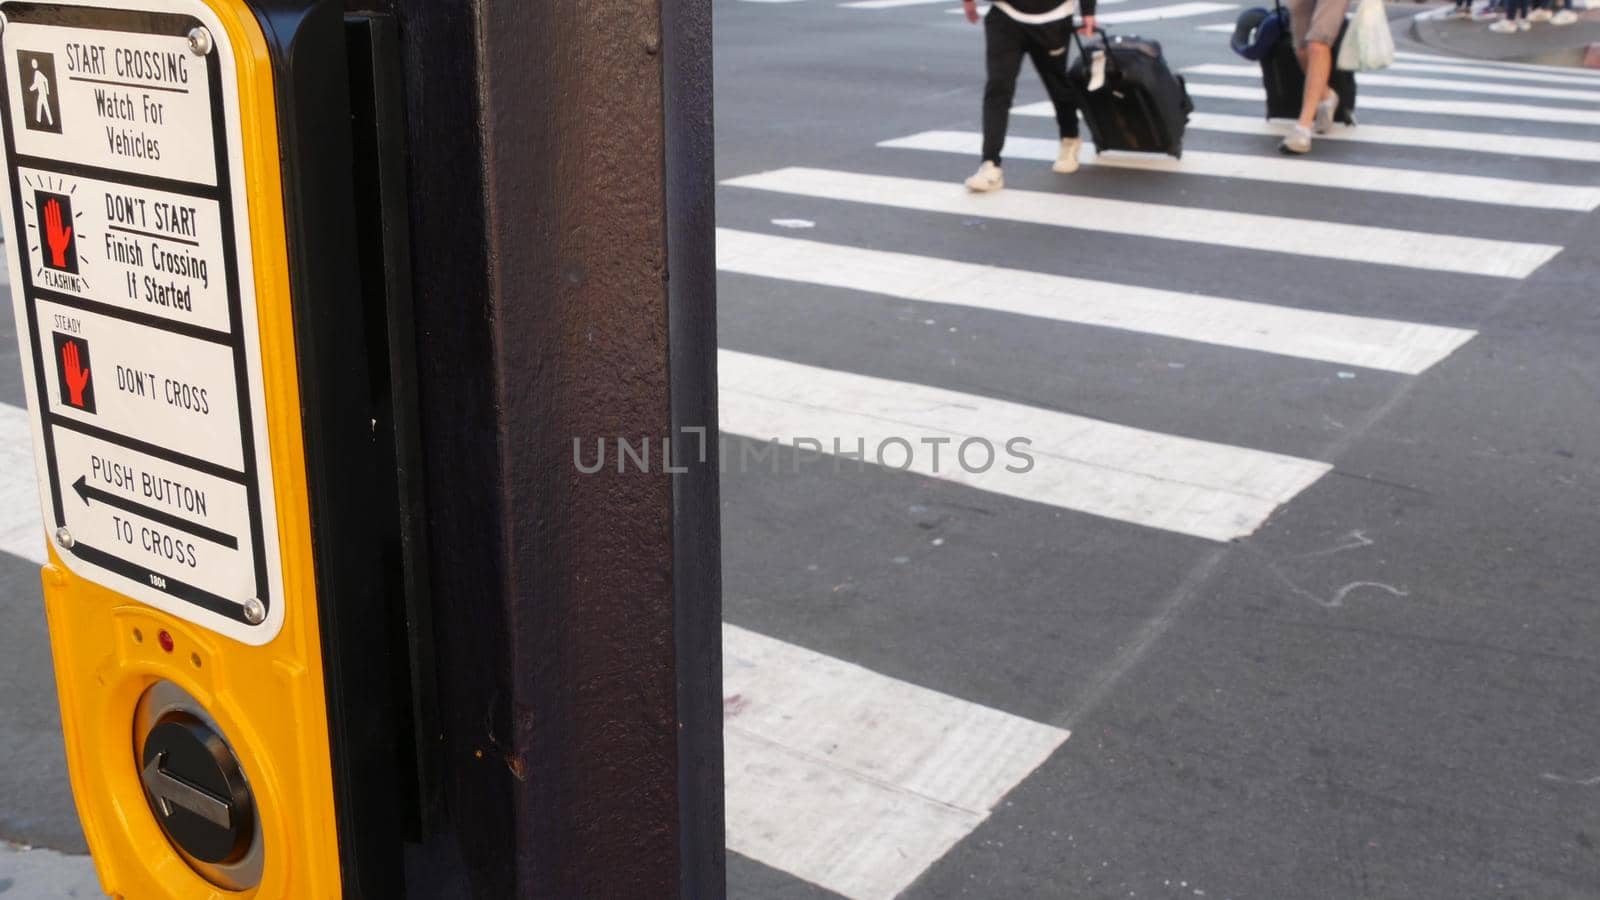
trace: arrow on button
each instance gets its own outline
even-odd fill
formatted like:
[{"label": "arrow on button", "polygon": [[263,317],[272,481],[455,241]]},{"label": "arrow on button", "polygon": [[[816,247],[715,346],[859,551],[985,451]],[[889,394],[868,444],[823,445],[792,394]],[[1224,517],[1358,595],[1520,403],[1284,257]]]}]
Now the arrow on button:
[{"label": "arrow on button", "polygon": [[71,486],[88,507],[93,500],[152,521],[160,523],[233,550],[238,550],[238,542],[236,538],[223,532],[194,523],[175,515],[139,504],[119,495],[104,491],[87,485],[86,476],[80,476]]}]

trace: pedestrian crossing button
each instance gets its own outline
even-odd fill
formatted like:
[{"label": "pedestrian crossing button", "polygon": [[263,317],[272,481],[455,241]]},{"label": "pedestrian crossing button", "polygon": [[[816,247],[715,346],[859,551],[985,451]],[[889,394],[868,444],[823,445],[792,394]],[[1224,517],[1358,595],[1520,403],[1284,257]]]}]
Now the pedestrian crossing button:
[{"label": "pedestrian crossing button", "polygon": [[187,711],[172,710],[161,717],[145,739],[139,771],[150,807],[167,838],[188,858],[208,866],[226,866],[242,861],[255,844],[257,821],[254,799],[240,763],[223,738],[206,722]]}]

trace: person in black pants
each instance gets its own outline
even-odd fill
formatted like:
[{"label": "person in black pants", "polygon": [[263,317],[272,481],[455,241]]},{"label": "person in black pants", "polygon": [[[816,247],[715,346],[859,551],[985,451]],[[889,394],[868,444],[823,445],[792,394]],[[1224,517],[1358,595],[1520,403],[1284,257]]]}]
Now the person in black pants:
[{"label": "person in black pants", "polygon": [[[1080,0],[995,0],[984,22],[986,45],[987,79],[983,103],[983,157],[979,170],[964,183],[973,192],[991,192],[1004,187],[1000,160],[1023,55],[1029,56],[1043,81],[1056,112],[1061,138],[1060,152],[1052,169],[1065,175],[1077,170],[1081,145],[1076,98],[1066,76],[1071,23],[1080,6]],[[1083,19],[1080,34],[1093,35],[1095,27],[1095,0],[1081,0]],[[966,18],[974,24],[980,21],[975,0],[962,0]]]}]

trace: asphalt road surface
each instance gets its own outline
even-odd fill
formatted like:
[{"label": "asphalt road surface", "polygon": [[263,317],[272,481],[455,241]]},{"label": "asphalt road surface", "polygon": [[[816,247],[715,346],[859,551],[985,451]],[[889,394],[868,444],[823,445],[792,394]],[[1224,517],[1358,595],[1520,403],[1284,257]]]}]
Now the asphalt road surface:
[{"label": "asphalt road surface", "polygon": [[[1262,115],[1258,74],[1225,49],[1232,4],[1183,0],[1100,0],[1110,29],[1160,38],[1198,104],[1182,161],[1108,155],[1065,177],[1049,171],[1055,136],[1035,75],[1024,71],[1001,194],[969,197],[959,183],[975,166],[983,39],[948,0],[716,0],[718,116],[730,894],[742,898],[1211,898],[1225,900],[1600,898],[1600,225],[1600,73],[1444,60],[1403,44],[1399,66],[1361,78],[1360,125],[1318,142],[1310,160],[1281,159]],[[0,702],[0,839],[82,853],[63,767],[35,569],[41,552],[14,339],[0,334],[0,549],[0,672],[12,687]]]}]

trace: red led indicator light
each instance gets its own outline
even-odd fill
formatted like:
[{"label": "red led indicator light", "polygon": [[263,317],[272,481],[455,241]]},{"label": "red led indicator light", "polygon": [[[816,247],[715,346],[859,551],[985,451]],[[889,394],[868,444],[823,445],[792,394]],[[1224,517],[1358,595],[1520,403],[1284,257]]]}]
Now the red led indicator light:
[{"label": "red led indicator light", "polygon": [[158,642],[163,651],[170,653],[174,648],[174,641],[171,635],[167,632],[163,630],[158,635]]}]

